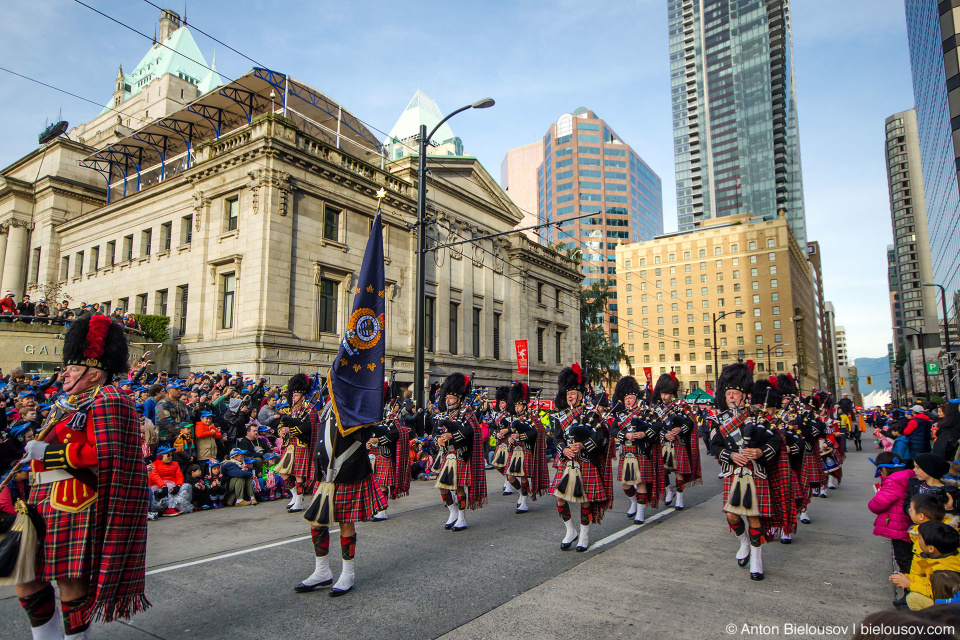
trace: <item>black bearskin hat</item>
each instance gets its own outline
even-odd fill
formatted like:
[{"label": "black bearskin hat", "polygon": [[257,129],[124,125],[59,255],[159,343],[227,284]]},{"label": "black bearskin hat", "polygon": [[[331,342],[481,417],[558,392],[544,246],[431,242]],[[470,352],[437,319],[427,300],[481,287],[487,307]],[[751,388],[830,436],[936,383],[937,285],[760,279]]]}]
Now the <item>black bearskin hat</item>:
[{"label": "black bearskin hat", "polygon": [[820,400],[820,407],[828,410],[833,408],[835,401],[833,395],[826,391],[820,391],[816,394],[816,398]]},{"label": "black bearskin hat", "polygon": [[297,373],[288,380],[286,391],[286,398],[288,405],[293,406],[292,395],[295,392],[299,392],[305,396],[309,391],[311,387],[310,379],[303,373]]},{"label": "black bearskin hat", "polygon": [[73,321],[64,339],[63,352],[63,366],[75,365],[98,368],[106,372],[108,378],[127,371],[128,365],[128,343],[122,327],[105,316],[92,316]]},{"label": "black bearskin hat", "polygon": [[759,379],[754,381],[752,390],[750,403],[753,405],[758,405],[775,408],[780,406],[782,397],[778,389],[778,384],[776,376],[771,376],[766,379]]},{"label": "black bearskin hat", "polygon": [[779,374],[777,378],[778,387],[782,396],[793,396],[798,394],[798,388],[795,380],[791,374]]},{"label": "black bearskin hat", "polygon": [[642,400],[642,393],[639,385],[636,379],[632,376],[623,376],[617,383],[614,390],[612,401],[614,405],[623,401],[626,395],[633,395],[637,396],[638,405]]},{"label": "black bearskin hat", "polygon": [[714,401],[717,407],[724,412],[727,408],[725,394],[726,390],[731,389],[739,390],[748,396],[751,394],[753,386],[753,372],[754,364],[752,360],[745,362],[737,362],[724,366],[718,378]]},{"label": "black bearskin hat", "polygon": [[470,378],[460,372],[449,374],[442,384],[438,396],[438,402],[441,407],[445,407],[445,397],[448,395],[453,395],[463,400],[470,392]]},{"label": "black bearskin hat", "polygon": [[499,403],[502,401],[506,402],[511,389],[511,385],[501,385],[496,388],[496,393],[495,397],[497,409],[499,410]]},{"label": "black bearskin hat", "polygon": [[674,396],[678,396],[679,386],[679,382],[674,371],[669,373],[661,374],[656,383],[653,391],[654,401],[661,402],[661,393],[666,393]]},{"label": "black bearskin hat", "polygon": [[516,404],[521,403],[526,405],[529,401],[530,392],[527,384],[523,382],[518,382],[509,387],[509,394],[507,400],[507,409],[511,414],[516,414]]},{"label": "black bearskin hat", "polygon": [[564,368],[558,376],[558,394],[555,400],[555,405],[557,409],[564,410],[569,408],[566,399],[567,392],[571,390],[576,390],[585,395],[586,393],[586,381],[585,376],[578,363],[574,363],[572,366]]}]

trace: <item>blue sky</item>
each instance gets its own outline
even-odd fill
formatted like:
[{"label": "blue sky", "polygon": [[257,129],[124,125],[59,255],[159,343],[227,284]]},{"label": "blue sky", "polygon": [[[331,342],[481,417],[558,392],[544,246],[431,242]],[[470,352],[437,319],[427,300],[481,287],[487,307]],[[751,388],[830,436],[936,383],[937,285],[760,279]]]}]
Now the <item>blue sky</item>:
[{"label": "blue sky", "polygon": [[[460,114],[450,126],[498,181],[501,160],[508,149],[538,140],[560,114],[584,105],[602,116],[663,179],[665,230],[676,229],[676,218],[665,0],[517,2],[366,1],[362,2],[268,2],[195,0],[187,5],[188,21],[267,66],[289,74],[327,93],[374,127],[388,131],[418,87],[434,98],[445,112],[489,95],[498,101],[494,108]],[[851,356],[883,356],[891,336],[886,274],[886,245],[892,241],[883,151],[883,121],[889,115],[913,106],[903,0],[796,0],[792,3],[795,75],[797,83],[808,236],[822,244],[826,296],[836,305],[838,322],[846,327]],[[36,0],[7,7],[0,37],[0,65],[104,104],[110,98],[118,64],[132,70],[151,43],[71,0]],[[35,147],[37,132],[63,108],[63,118],[75,124],[90,120],[100,108],[0,72],[0,166],[6,166]],[[159,11],[137,0],[84,0],[88,4],[152,36]],[[194,31],[195,37],[208,62],[216,49],[217,69],[234,79],[253,64]],[[180,2],[167,6],[182,13]]]}]

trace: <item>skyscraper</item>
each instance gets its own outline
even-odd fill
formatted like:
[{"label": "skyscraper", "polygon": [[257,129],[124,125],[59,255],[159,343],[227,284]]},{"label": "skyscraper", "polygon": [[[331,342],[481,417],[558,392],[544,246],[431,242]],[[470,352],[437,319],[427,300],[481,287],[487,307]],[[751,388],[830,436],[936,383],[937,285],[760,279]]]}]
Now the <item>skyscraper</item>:
[{"label": "skyscraper", "polygon": [[[524,216],[520,226],[525,228],[544,222],[538,218],[538,169],[543,161],[543,141],[539,140],[533,143],[508,151],[501,163],[501,186],[508,195],[522,212]],[[544,229],[525,231],[527,236],[536,241],[540,242],[544,236]]]},{"label": "skyscraper", "polygon": [[960,67],[958,63],[957,37],[960,26],[959,8],[952,8],[957,3],[932,0],[905,0],[906,17],[923,182],[933,281],[945,287],[947,296],[947,312],[950,317],[951,332],[955,332],[960,311],[960,228],[960,191],[958,187],[958,168],[960,164],[960,118],[953,117],[960,109]]},{"label": "skyscraper", "polygon": [[742,213],[771,218],[784,209],[790,226],[801,248],[807,244],[802,185],[796,95],[792,59],[792,41],[788,0],[668,0],[670,61],[679,229],[686,230],[705,220]]},{"label": "skyscraper", "polygon": [[[571,113],[564,113],[550,126],[543,139],[543,160],[538,169],[538,215],[542,221],[560,223],[545,230],[546,239],[562,250],[582,250],[583,287],[605,282],[610,286],[610,315],[605,317],[604,328],[609,331],[613,342],[617,342],[617,286],[615,249],[618,244],[646,240],[663,233],[662,192],[661,179],[606,122],[590,110],[582,107]],[[572,219],[585,214],[594,214],[590,217]]]}]

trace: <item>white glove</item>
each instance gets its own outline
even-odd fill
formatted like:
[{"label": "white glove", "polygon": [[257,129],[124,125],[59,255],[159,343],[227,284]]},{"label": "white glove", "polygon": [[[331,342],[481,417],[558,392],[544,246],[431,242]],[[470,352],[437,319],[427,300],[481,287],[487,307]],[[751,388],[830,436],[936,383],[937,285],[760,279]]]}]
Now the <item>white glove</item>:
[{"label": "white glove", "polygon": [[48,447],[48,443],[36,440],[32,440],[25,445],[25,460],[42,460],[46,449]]}]

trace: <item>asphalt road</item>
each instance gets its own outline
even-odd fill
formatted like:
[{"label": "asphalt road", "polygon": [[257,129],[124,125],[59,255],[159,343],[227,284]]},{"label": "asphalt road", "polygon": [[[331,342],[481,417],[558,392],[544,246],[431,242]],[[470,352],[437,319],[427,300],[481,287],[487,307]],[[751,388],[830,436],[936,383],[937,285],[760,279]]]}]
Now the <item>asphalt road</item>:
[{"label": "asphalt road", "polygon": [[[500,495],[501,475],[489,471],[490,501],[485,508],[468,514],[469,530],[457,533],[443,529],[447,513],[431,483],[414,481],[411,495],[392,504],[389,522],[358,524],[357,585],[352,593],[334,601],[323,591],[296,595],[291,588],[313,571],[313,552],[302,517],[286,513],[281,502],[160,519],[149,524],[147,595],[154,606],[129,622],[96,626],[96,638],[395,638],[476,637],[493,634],[514,637],[581,637],[601,627],[617,636],[653,615],[663,622],[647,629],[663,637],[722,637],[711,632],[724,607],[743,606],[743,592],[776,593],[793,607],[846,607],[850,618],[882,607],[889,594],[886,586],[873,587],[885,574],[883,542],[870,539],[870,528],[848,541],[844,537],[850,509],[863,507],[860,494],[872,484],[872,475],[846,480],[836,497],[848,492],[845,500],[823,500],[836,505],[800,534],[794,546],[769,545],[768,580],[755,584],[730,560],[737,547],[719,512],[720,488],[713,459],[704,458],[705,484],[687,489],[685,512],[662,508],[648,514],[648,525],[636,527],[624,516],[629,502],[618,489],[614,508],[594,531],[590,552],[559,551],[563,529],[551,497],[539,500],[526,515],[515,515],[515,498]],[[881,565],[859,589],[871,588],[863,603],[854,591],[826,596],[818,566],[838,563]],[[0,589],[0,638],[29,638],[28,624],[11,589]],[[699,609],[684,632],[691,606],[706,593],[724,594],[733,585],[720,608]],[[589,613],[570,606],[569,593],[583,593],[577,585],[588,585]],[[340,567],[337,535],[331,541],[331,562],[335,577]],[[789,564],[805,581],[775,568],[778,557]],[[869,467],[864,451],[849,467]],[[591,616],[602,616],[603,624],[592,621]],[[674,585],[666,593],[660,582]],[[630,585],[626,594],[615,586]]]}]

